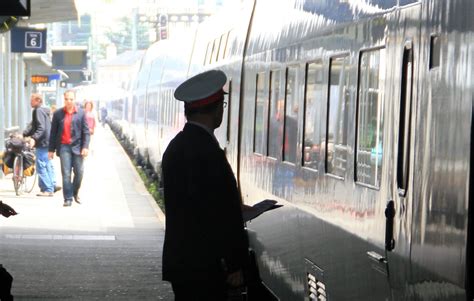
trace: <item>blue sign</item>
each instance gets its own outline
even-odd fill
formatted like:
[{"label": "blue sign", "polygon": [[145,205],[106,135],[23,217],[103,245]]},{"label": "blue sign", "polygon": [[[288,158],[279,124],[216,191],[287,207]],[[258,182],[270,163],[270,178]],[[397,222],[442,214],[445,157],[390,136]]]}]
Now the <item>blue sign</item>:
[{"label": "blue sign", "polygon": [[42,53],[46,53],[46,49],[47,33],[46,29],[37,29],[21,27],[16,27],[11,30],[11,52],[18,52],[22,53],[25,52]]},{"label": "blue sign", "polygon": [[52,74],[54,75],[49,75],[49,79],[50,81],[53,80],[60,80],[60,74]]}]

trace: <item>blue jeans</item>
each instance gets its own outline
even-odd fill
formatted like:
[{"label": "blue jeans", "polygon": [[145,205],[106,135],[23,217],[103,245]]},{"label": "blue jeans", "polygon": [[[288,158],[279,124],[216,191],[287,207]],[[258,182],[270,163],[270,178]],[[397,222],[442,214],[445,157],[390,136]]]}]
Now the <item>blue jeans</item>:
[{"label": "blue jeans", "polygon": [[39,181],[38,182],[41,192],[54,192],[55,182],[55,176],[53,167],[52,163],[48,158],[48,148],[42,148],[36,148],[36,167]]},{"label": "blue jeans", "polygon": [[[83,157],[80,155],[74,154],[70,145],[61,144],[59,154],[60,159],[63,188],[63,192],[64,200],[72,201],[73,197],[77,195],[79,191],[81,184],[83,176],[84,167],[83,166]],[[74,172],[74,176],[71,182],[72,172]]]}]

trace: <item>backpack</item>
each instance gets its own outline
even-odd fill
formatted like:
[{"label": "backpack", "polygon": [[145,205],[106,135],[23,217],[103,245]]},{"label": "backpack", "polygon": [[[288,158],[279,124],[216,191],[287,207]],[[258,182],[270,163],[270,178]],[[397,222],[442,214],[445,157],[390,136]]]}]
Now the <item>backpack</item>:
[{"label": "backpack", "polygon": [[0,168],[5,175],[12,173],[12,169],[8,167],[5,160],[5,155],[6,157],[7,152],[1,152],[0,155]]},{"label": "backpack", "polygon": [[30,176],[34,175],[35,171],[35,155],[33,152],[29,151],[24,151],[23,155],[23,167],[24,171],[23,172],[25,176]]},{"label": "backpack", "polygon": [[11,169],[12,168],[14,163],[15,155],[13,152],[9,151],[6,151],[2,153],[2,162],[4,166]]},{"label": "backpack", "polygon": [[23,149],[25,145],[25,144],[22,138],[18,137],[12,137],[6,141],[6,149],[16,153],[20,153]]}]

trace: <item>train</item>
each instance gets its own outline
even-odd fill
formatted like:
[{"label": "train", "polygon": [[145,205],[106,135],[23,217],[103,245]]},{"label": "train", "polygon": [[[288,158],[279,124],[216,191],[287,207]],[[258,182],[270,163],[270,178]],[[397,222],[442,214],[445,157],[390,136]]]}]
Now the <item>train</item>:
[{"label": "train", "polygon": [[161,157],[168,143],[185,124],[184,109],[173,97],[174,88],[188,77],[209,69],[222,69],[228,76],[225,117],[216,135],[236,176],[244,203],[250,205],[265,199],[277,200],[283,207],[265,213],[246,224],[251,248],[263,288],[276,300],[474,300],[473,235],[472,159],[474,82],[474,19],[470,15],[474,10],[473,0],[247,0],[239,2],[239,8],[221,12],[203,22],[187,36],[157,42],[146,51],[139,71],[124,98],[109,103],[110,122],[131,148],[131,152],[159,179]]}]

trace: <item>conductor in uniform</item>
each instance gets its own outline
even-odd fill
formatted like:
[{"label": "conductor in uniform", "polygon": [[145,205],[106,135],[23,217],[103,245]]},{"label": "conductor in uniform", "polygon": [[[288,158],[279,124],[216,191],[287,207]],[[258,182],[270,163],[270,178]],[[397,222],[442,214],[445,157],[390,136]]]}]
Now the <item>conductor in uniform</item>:
[{"label": "conductor in uniform", "polygon": [[218,70],[210,70],[188,79],[177,88],[174,95],[176,99],[184,102],[185,114],[187,121],[182,131],[171,141],[164,154],[162,164],[166,218],[166,225],[163,256],[163,280],[171,282],[176,301],[185,300],[226,300],[228,289],[243,285],[243,268],[247,259],[248,241],[242,217],[240,196],[235,178],[228,162],[214,135],[214,130],[221,125],[223,114],[225,93],[223,89],[227,79],[224,73]]}]

